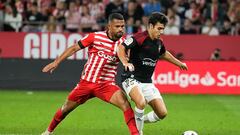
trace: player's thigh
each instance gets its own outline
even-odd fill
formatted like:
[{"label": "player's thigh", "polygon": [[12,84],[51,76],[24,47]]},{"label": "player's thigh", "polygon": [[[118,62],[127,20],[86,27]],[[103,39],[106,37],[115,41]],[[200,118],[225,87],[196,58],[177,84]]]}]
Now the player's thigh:
[{"label": "player's thigh", "polygon": [[130,107],[130,105],[126,97],[121,89],[115,84],[109,83],[105,83],[107,84],[102,84],[102,86],[100,89],[96,89],[94,92],[94,95],[100,99],[106,102],[113,104],[115,106],[116,106],[122,110],[124,110],[124,111]]},{"label": "player's thigh", "polygon": [[120,89],[116,91],[112,96],[109,101],[110,103],[124,111],[126,111],[130,106],[130,105],[125,95],[122,90],[121,91]]},{"label": "player's thigh", "polygon": [[130,100],[133,100],[136,104],[140,105],[144,104],[143,105],[145,104],[145,100],[140,87],[139,86],[140,84],[141,83],[132,78],[129,78],[127,79],[123,82],[122,83],[123,88],[128,97],[132,99]]},{"label": "player's thigh", "polygon": [[81,81],[80,83],[76,85],[76,87],[72,90],[68,96],[68,99],[67,100],[71,102],[76,102],[78,104],[82,104],[84,103],[89,99],[94,97],[93,92],[93,90],[96,86],[93,84],[89,82],[85,81]]},{"label": "player's thigh", "polygon": [[136,106],[139,108],[144,109],[146,105],[146,101],[141,91],[140,87],[136,86],[134,87],[133,87],[129,94],[130,97],[132,101],[134,101]]},{"label": "player's thigh", "polygon": [[106,102],[110,102],[110,100],[114,93],[120,89],[117,85],[109,83],[101,83],[103,84],[98,84],[99,86],[98,88],[94,89],[94,93],[93,91],[94,96],[95,96],[102,100]]}]

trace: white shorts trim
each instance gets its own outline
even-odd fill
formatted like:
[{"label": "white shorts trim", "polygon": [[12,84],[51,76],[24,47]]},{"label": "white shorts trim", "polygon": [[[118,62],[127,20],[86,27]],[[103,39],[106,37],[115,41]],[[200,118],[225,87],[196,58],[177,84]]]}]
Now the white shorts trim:
[{"label": "white shorts trim", "polygon": [[150,83],[141,83],[139,87],[140,87],[144,96],[144,97],[148,103],[154,99],[162,99],[162,97],[159,91],[155,86],[154,84]]},{"label": "white shorts trim", "polygon": [[123,88],[127,95],[128,97],[129,95],[129,94],[133,87],[137,86],[141,83],[136,80],[132,78],[128,78],[123,82],[122,83]]},{"label": "white shorts trim", "polygon": [[132,98],[129,95],[129,94],[133,87],[137,86],[140,90],[142,94],[146,100],[148,102],[152,101],[154,99],[162,99],[162,97],[159,91],[155,86],[153,83],[142,83],[133,78],[129,78],[127,79],[123,82],[122,83],[123,88],[129,98]]}]

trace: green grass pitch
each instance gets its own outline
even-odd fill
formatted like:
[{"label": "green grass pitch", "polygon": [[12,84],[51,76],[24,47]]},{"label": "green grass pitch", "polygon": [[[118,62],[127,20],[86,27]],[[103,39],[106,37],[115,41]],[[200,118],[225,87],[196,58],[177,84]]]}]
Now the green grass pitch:
[{"label": "green grass pitch", "polygon": [[[162,95],[168,108],[168,116],[164,120],[157,123],[149,124],[145,124],[144,130],[145,134],[143,135],[181,135],[184,130],[193,130],[197,131],[199,135],[240,135],[240,96],[202,95]],[[34,92],[11,90],[12,91],[0,90],[0,135],[8,134],[15,135],[38,135],[47,128],[48,125],[57,108],[61,106],[68,94],[68,91],[32,91]],[[117,108],[109,104],[103,102],[96,98],[95,98],[88,101],[73,111],[56,129],[54,133],[57,135],[128,135],[128,131],[124,121],[122,112]],[[149,106],[146,111],[146,112],[150,111]]]}]

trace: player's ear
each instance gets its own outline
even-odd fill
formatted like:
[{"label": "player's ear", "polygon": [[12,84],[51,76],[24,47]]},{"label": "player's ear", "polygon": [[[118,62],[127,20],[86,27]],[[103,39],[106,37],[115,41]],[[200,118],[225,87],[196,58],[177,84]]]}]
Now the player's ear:
[{"label": "player's ear", "polygon": [[150,23],[149,26],[150,29],[153,29],[153,24]]},{"label": "player's ear", "polygon": [[107,25],[107,29],[110,30],[111,30],[113,26],[112,22],[109,22]]}]

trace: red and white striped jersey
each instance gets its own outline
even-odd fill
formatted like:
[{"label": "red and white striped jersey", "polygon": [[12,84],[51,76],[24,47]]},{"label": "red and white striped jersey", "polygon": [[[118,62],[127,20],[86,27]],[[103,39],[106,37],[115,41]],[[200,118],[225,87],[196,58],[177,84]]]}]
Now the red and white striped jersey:
[{"label": "red and white striped jersey", "polygon": [[123,37],[116,41],[111,40],[107,35],[107,31],[99,31],[101,32],[97,32],[91,33],[89,34],[84,37],[78,42],[80,46],[88,47],[88,60],[84,67],[82,74],[81,79],[91,82],[98,83],[103,83],[107,82],[114,83],[117,72],[117,66],[119,62],[119,60],[117,56],[117,48],[119,44],[123,42],[124,38]]}]

